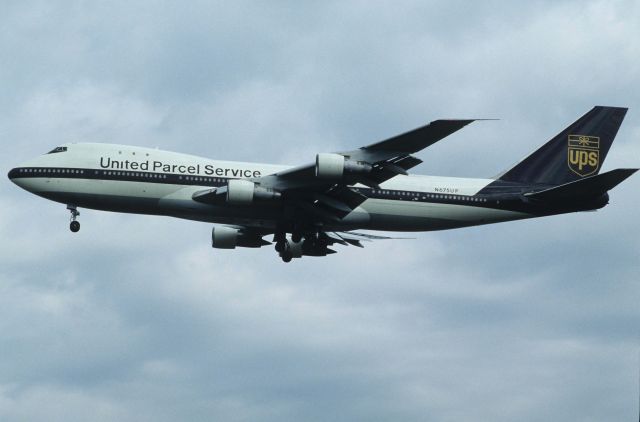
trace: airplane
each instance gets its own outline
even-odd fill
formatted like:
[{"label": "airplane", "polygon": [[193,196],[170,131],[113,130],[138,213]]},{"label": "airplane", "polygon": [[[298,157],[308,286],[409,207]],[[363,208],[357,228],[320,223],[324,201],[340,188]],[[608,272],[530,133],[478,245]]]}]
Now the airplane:
[{"label": "airplane", "polygon": [[231,249],[238,247],[256,248],[275,243],[275,248],[284,263],[303,256],[324,256],[335,253],[334,245],[363,247],[363,242],[391,238],[355,231],[364,230],[408,232],[441,230],[582,211],[598,210],[609,203],[608,191],[636,172],[638,168],[620,168],[599,174],[601,168],[628,108],[596,106],[512,168],[494,178],[480,179],[409,175],[408,171],[423,161],[412,155],[454,133],[477,119],[437,120],[409,132],[350,151],[317,154],[314,162],[297,167],[213,160],[184,154],[134,146],[94,143],[71,143],[62,145],[11,170],[8,175],[11,181],[31,193],[66,205],[71,214],[70,231],[77,232],[80,228],[78,207],[107,211],[167,216],[212,223],[212,248]]}]

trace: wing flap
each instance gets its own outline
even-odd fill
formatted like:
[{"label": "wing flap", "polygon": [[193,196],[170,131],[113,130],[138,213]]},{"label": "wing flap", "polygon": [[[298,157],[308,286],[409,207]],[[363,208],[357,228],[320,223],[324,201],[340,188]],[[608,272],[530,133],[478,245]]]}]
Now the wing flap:
[{"label": "wing flap", "polygon": [[361,248],[365,247],[361,242],[367,242],[375,240],[404,239],[409,239],[407,238],[402,238],[374,235],[350,231],[348,232],[324,232],[322,236],[326,236],[329,244],[337,243],[346,246],[355,246]]}]

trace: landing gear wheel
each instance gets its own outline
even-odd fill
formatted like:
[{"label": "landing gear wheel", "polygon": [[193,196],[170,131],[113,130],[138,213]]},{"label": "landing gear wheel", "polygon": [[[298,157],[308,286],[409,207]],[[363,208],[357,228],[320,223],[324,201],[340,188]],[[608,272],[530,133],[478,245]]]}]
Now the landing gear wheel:
[{"label": "landing gear wheel", "polygon": [[77,233],[80,229],[80,222],[76,221],[72,221],[70,224],[70,230],[75,233],[76,231]]},{"label": "landing gear wheel", "polygon": [[76,220],[80,213],[77,209],[75,205],[67,205],[67,209],[70,211],[71,215],[70,230],[74,233],[79,231],[80,229],[80,223]]},{"label": "landing gear wheel", "polygon": [[276,252],[281,253],[285,250],[286,244],[286,233],[280,228],[276,228],[276,230],[274,234],[273,242],[275,242],[275,248]]},{"label": "landing gear wheel", "polygon": [[302,239],[302,234],[298,232],[293,232],[291,238],[292,242],[297,243],[299,243]]},{"label": "landing gear wheel", "polygon": [[[293,257],[293,254],[289,245],[286,241],[282,241],[284,242],[277,242],[276,246],[276,250],[278,250],[279,255],[284,262],[287,263],[291,261]],[[278,245],[280,245],[281,249],[279,251],[278,249]]]}]

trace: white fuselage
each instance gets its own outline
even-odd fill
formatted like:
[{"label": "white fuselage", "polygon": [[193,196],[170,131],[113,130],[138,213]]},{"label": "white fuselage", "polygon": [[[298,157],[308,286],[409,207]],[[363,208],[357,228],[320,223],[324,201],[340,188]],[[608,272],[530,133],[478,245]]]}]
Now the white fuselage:
[{"label": "white fuselage", "polygon": [[[65,144],[66,151],[46,154],[21,165],[19,172],[12,180],[24,189],[52,200],[76,206],[110,211],[162,215],[209,222],[272,228],[282,211],[274,206],[250,206],[210,205],[192,200],[194,193],[217,186],[223,186],[231,179],[254,179],[284,170],[289,166],[211,160],[191,155],[131,146],[91,143]],[[402,231],[429,231],[534,217],[528,213],[505,210],[489,206],[486,199],[475,195],[494,180],[490,179],[472,179],[409,175],[399,175],[373,189],[357,185],[369,198],[334,226],[345,230],[362,229]]]}]

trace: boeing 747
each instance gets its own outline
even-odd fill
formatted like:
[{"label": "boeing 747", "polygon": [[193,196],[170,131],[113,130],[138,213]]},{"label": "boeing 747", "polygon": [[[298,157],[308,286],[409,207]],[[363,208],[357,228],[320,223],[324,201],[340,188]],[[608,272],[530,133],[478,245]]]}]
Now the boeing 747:
[{"label": "boeing 747", "polygon": [[362,242],[389,238],[354,231],[359,229],[410,232],[440,230],[599,209],[609,204],[608,192],[639,169],[616,169],[600,174],[601,167],[626,113],[626,108],[596,106],[514,167],[493,179],[476,179],[409,175],[408,171],[422,162],[414,154],[459,130],[475,120],[438,120],[409,132],[352,151],[316,154],[315,162],[297,167],[212,160],[195,156],[133,146],[93,143],[64,144],[11,170],[8,176],[18,186],[41,197],[64,204],[71,213],[70,230],[76,232],[80,230],[78,207],[108,211],[169,216],[213,223],[211,242],[214,248],[259,247],[275,243],[275,249],[284,262],[304,256],[324,256],[335,253],[334,244],[363,247]]}]

